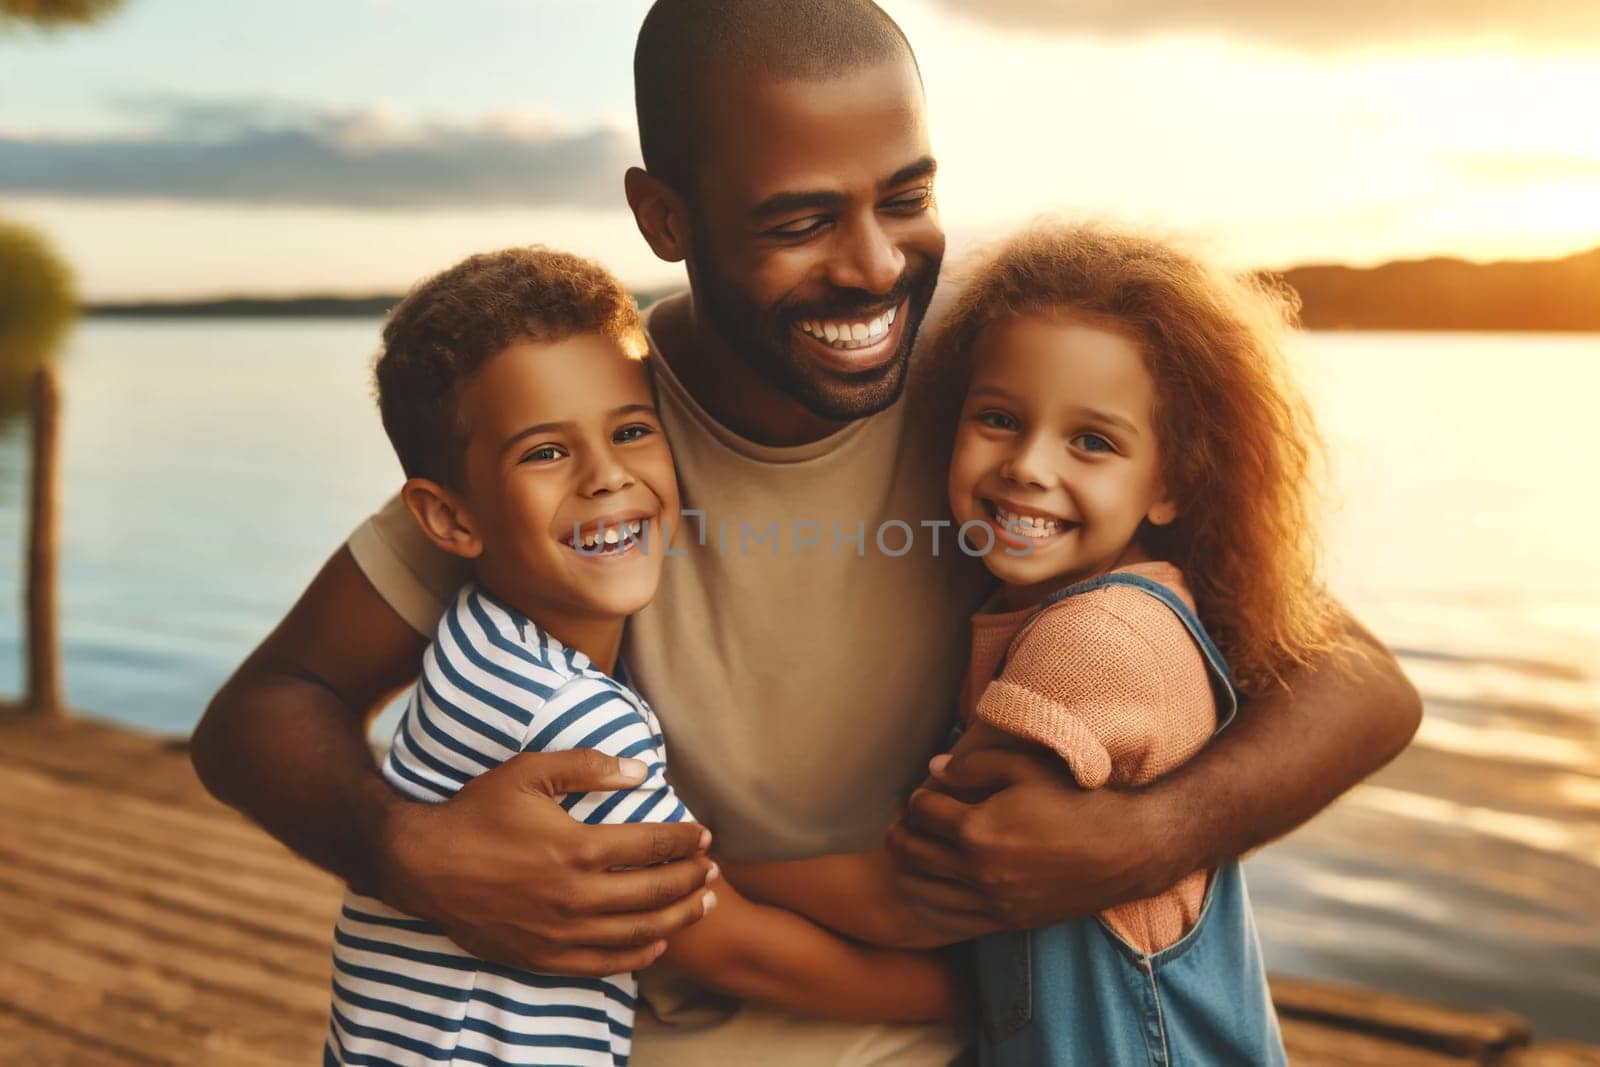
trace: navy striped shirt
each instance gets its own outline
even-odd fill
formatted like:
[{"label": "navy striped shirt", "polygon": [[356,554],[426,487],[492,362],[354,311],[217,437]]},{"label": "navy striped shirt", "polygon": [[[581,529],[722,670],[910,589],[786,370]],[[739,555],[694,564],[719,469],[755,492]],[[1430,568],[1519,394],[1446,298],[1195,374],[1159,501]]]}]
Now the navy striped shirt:
[{"label": "navy striped shirt", "polygon": [[[441,803],[468,781],[521,752],[592,748],[647,763],[647,779],[633,790],[565,795],[561,802],[573,817],[589,824],[692,819],[665,780],[664,742],[654,713],[637,693],[592,666],[585,654],[565,647],[521,614],[474,584],[462,590],[442,618],[382,771],[396,789],[418,800]],[[332,1012],[324,1064],[512,1064],[625,1065],[629,1053],[636,988],[632,975],[592,979],[545,975],[495,965],[467,954],[429,923],[393,910],[375,899],[348,893],[334,932]]]}]

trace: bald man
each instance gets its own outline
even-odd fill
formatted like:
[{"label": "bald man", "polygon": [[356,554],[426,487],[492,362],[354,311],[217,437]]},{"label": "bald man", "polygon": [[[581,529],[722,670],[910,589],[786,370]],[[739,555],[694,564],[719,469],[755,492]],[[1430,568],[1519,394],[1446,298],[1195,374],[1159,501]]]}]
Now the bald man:
[{"label": "bald man", "polygon": [[[796,858],[875,847],[897,818],[951,725],[968,618],[987,592],[984,573],[943,527],[945,451],[929,421],[913,417],[904,388],[944,252],[919,70],[900,28],[867,0],[659,0],[639,32],[634,71],[643,164],[625,174],[625,193],[642,235],[659,258],[686,264],[689,289],[649,309],[650,360],[687,507],[705,516],[681,538],[655,601],[631,621],[623,653],[632,680],[660,713],[678,793],[714,833],[713,854],[738,861]],[[423,806],[397,797],[379,777],[365,742],[372,716],[416,673],[426,637],[463,578],[455,563],[426,544],[392,500],[335,552],[288,615],[219,692],[194,737],[194,761],[208,787],[306,858],[403,911],[428,918],[473,951],[519,966],[578,975],[646,969],[672,933],[699,918],[711,863],[699,826],[582,827],[567,818],[554,796],[628,784],[617,761],[586,753],[526,754],[482,776],[449,803]],[[1189,871],[1212,867],[1292,829],[1401,750],[1419,723],[1419,701],[1388,653],[1352,621],[1350,650],[1293,678],[1292,693],[1253,701],[1232,730],[1174,775],[1138,792],[1076,790],[1060,771],[1020,755],[985,768],[972,820],[1004,812],[1003,831],[962,841],[960,875],[920,867],[931,829],[909,821],[894,830],[906,895],[945,926],[1030,928],[1162,891]],[[728,1003],[649,973],[634,1042],[636,1064],[947,1064],[964,1046],[956,1027],[864,1025],[794,1018],[761,1005]],[[649,862],[656,878],[646,884],[612,869]]]}]

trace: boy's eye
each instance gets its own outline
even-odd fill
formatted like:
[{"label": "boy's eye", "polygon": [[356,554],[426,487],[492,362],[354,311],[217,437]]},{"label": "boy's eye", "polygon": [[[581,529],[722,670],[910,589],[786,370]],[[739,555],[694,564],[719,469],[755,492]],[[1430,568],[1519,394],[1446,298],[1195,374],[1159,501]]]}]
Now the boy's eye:
[{"label": "boy's eye", "polygon": [[561,458],[566,454],[558,445],[548,444],[536,447],[524,453],[521,459],[522,462],[550,462]]},{"label": "boy's eye", "polygon": [[1087,432],[1076,435],[1071,441],[1071,445],[1083,451],[1115,453],[1117,449],[1108,439],[1097,433]]},{"label": "boy's eye", "polygon": [[655,432],[653,427],[643,424],[631,424],[618,429],[614,435],[614,440],[618,443],[624,443],[638,440],[651,435]]},{"label": "boy's eye", "polygon": [[1019,427],[1016,420],[1004,412],[988,409],[976,413],[974,417],[980,424],[996,430],[1014,431]]}]

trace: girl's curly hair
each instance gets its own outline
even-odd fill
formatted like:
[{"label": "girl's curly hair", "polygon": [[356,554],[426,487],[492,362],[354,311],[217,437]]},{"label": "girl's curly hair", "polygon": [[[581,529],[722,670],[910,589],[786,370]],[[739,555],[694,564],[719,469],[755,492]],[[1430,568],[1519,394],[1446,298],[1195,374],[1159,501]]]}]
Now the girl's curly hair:
[{"label": "girl's curly hair", "polygon": [[1338,629],[1336,613],[1318,578],[1319,547],[1314,514],[1322,448],[1307,405],[1290,379],[1280,342],[1298,310],[1293,291],[1256,277],[1228,277],[1158,239],[1101,227],[1040,223],[1011,239],[980,261],[936,332],[921,373],[922,404],[945,426],[954,426],[979,336],[996,323],[1023,315],[1067,316],[1120,332],[1140,346],[1155,386],[1155,421],[1166,488],[1179,507],[1179,520],[1166,527],[1143,526],[1140,535],[1148,552],[1183,569],[1207,628],[1227,656],[1241,691],[1253,694],[1285,683],[1289,672],[1334,647]]}]

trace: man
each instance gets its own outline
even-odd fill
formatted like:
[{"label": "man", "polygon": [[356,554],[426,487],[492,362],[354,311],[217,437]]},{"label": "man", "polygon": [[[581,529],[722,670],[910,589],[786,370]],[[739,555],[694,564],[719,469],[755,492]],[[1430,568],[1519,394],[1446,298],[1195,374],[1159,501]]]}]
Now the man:
[{"label": "man", "polygon": [[[641,232],[661,259],[686,262],[691,291],[651,310],[652,363],[687,508],[705,513],[701,529],[685,528],[655,602],[632,621],[624,659],[664,723],[679,794],[716,831],[718,852],[736,861],[789,858],[872,847],[894,820],[948,728],[970,614],[980,598],[979,570],[941,526],[945,456],[900,398],[945,247],[932,196],[934,174],[916,62],[899,28],[868,0],[658,0],[640,32],[634,70],[644,168],[628,171],[625,190]],[[623,784],[616,762],[575,753],[520,756],[434,808],[405,803],[383,786],[364,743],[365,727],[386,698],[415,675],[420,652],[459,576],[425,548],[392,502],[331,558],[287,617],[218,694],[195,736],[194,761],[209,787],[303,855],[402,910],[433,919],[472,952],[538,969],[587,975],[646,967],[667,935],[698,918],[710,864],[697,827],[577,827],[551,795]],[[951,793],[919,789],[890,837],[903,864],[902,888],[932,920],[959,929],[1037,925],[1150,894],[1291,829],[1394,755],[1416,729],[1418,701],[1387,653],[1352,622],[1352,651],[1295,679],[1293,695],[1255,702],[1225,737],[1175,775],[1136,793],[1076,790],[1046,761],[996,752],[940,772]],[[669,1027],[639,1015],[636,1063],[945,1063],[960,1047],[953,1031],[804,1022],[751,1005],[716,1011],[661,984],[644,992]]]}]

